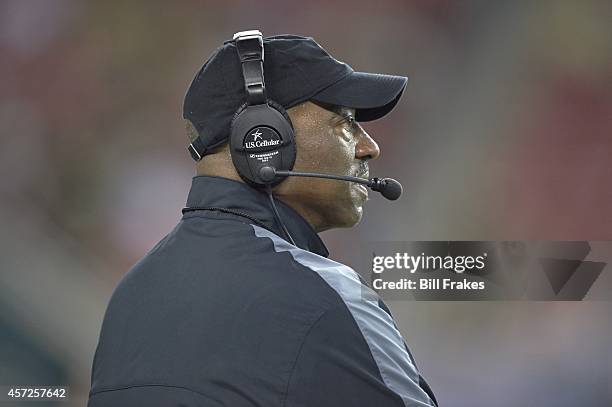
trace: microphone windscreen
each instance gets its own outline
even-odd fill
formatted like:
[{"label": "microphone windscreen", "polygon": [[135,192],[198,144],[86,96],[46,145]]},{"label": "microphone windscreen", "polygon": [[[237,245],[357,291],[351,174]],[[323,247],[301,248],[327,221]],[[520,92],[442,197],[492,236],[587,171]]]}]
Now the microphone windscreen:
[{"label": "microphone windscreen", "polygon": [[380,189],[380,193],[387,199],[392,200],[397,200],[401,195],[403,191],[402,185],[397,181],[393,179],[389,178],[382,179],[384,186]]}]

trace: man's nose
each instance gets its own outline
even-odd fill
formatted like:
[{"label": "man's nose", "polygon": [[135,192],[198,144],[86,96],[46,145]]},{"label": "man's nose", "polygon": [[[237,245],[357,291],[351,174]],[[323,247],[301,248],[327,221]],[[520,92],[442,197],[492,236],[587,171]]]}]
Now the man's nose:
[{"label": "man's nose", "polygon": [[369,159],[376,159],[380,154],[380,150],[378,145],[360,125],[358,138],[359,136],[358,142],[355,148],[355,156],[356,158],[368,160]]}]

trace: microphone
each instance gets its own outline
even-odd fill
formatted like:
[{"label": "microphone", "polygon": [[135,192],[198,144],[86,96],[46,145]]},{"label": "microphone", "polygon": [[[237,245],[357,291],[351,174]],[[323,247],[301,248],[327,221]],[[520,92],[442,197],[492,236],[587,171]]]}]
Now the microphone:
[{"label": "microphone", "polygon": [[365,179],[357,177],[326,174],[305,172],[287,171],[277,170],[273,167],[269,166],[260,167],[259,176],[264,182],[269,182],[278,176],[292,176],[309,177],[329,179],[358,183],[366,186],[374,191],[379,192],[388,200],[397,200],[401,195],[403,190],[401,185],[397,180],[390,178],[377,178]]}]

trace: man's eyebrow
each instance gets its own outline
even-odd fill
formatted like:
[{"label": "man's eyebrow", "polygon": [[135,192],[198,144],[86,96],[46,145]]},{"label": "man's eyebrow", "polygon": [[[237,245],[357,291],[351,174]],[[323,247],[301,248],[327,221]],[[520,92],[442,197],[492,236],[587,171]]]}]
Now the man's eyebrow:
[{"label": "man's eyebrow", "polygon": [[[350,116],[354,117],[355,115],[350,108],[345,106],[339,105],[328,104],[320,102],[314,102],[319,106],[335,114],[330,120],[335,121],[339,119],[345,119]],[[335,116],[340,116],[339,118]]]},{"label": "man's eyebrow", "polygon": [[351,108],[343,106],[337,106],[337,105],[331,110],[335,113],[340,116],[345,117],[351,115],[353,115],[351,110],[353,110]]}]

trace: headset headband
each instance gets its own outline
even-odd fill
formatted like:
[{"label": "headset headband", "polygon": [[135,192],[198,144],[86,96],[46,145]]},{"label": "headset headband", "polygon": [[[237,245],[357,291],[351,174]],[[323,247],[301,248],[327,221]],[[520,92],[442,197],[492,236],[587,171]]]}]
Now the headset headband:
[{"label": "headset headband", "polygon": [[[258,30],[250,30],[236,33],[233,38],[240,59],[247,96],[247,106],[267,104],[263,67],[264,51],[262,33]],[[200,161],[207,151],[207,147],[199,135],[187,148],[190,154],[195,161]]]},{"label": "headset headband", "polygon": [[258,30],[251,30],[235,33],[233,38],[241,62],[243,75],[247,97],[247,103],[249,106],[267,103],[263,67],[264,53],[262,33]]}]

